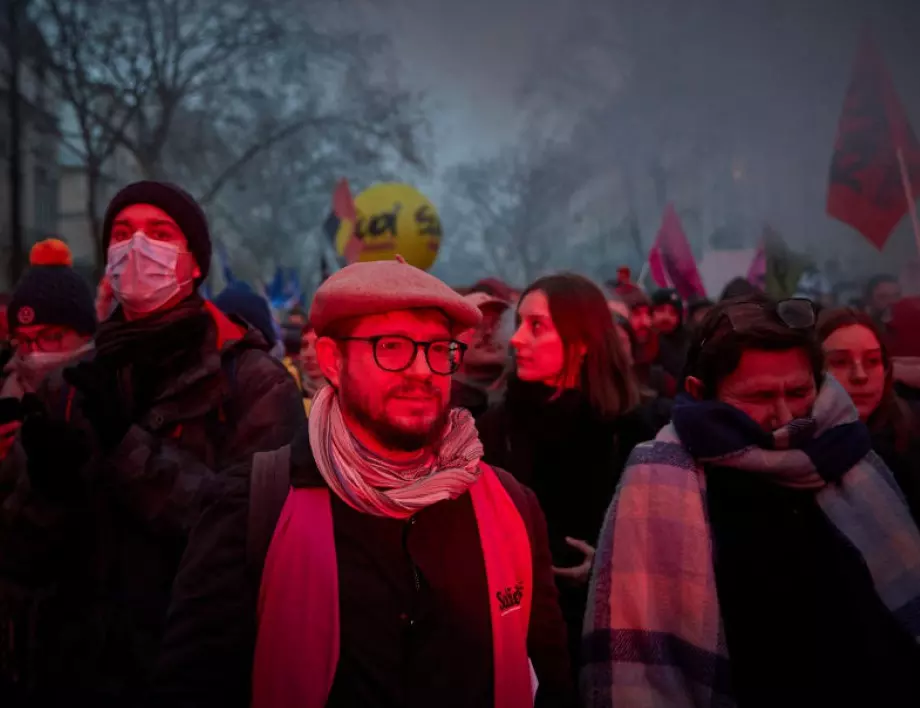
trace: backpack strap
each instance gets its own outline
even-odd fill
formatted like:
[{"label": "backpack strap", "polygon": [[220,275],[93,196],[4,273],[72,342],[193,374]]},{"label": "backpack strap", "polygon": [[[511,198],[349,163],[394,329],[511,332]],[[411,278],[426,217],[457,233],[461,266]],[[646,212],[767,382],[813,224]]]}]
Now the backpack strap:
[{"label": "backpack strap", "polygon": [[291,453],[290,444],[272,451],[258,452],[253,455],[252,468],[250,480],[250,495],[247,540],[247,561],[255,576],[259,577],[279,518],[290,490],[290,465]]}]

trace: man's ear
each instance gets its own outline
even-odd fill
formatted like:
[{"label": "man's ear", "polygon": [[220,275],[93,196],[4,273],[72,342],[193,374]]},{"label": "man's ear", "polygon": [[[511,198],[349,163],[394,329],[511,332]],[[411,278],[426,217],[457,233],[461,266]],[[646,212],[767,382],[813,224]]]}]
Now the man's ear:
[{"label": "man's ear", "polygon": [[342,352],[335,341],[328,337],[322,337],[317,340],[315,347],[316,351],[317,363],[321,370],[324,376],[334,387],[338,388],[340,383],[343,360]]},{"label": "man's ear", "polygon": [[699,378],[692,376],[687,376],[684,385],[686,391],[694,398],[698,400],[703,400],[705,397],[705,387],[703,383]]}]

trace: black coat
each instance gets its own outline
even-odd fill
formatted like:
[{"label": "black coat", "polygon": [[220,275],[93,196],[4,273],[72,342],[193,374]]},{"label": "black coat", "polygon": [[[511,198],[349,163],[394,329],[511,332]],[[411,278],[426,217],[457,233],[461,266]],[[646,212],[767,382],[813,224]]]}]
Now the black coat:
[{"label": "black coat", "polygon": [[690,345],[690,333],[686,327],[681,326],[672,333],[659,335],[659,349],[657,361],[668,374],[678,381],[682,380],[683,374]]},{"label": "black coat", "polygon": [[657,431],[646,408],[641,408],[611,421],[598,416],[580,390],[567,390],[555,398],[556,390],[546,386],[511,379],[504,401],[481,417],[477,424],[485,451],[485,461],[507,470],[521,482],[534,490],[546,516],[554,562],[558,566],[576,565],[582,557],[565,543],[566,535],[596,545],[601,526],[628,457],[635,445],[653,438]]},{"label": "black coat", "polygon": [[[454,500],[437,503],[404,521],[359,513],[332,494],[331,499],[340,593],[340,658],[327,705],[331,708],[401,708],[439,706],[466,708],[485,708],[493,702],[493,661],[488,588],[471,496],[467,493]],[[249,489],[246,479],[238,479],[203,517],[193,535],[179,575],[157,683],[159,706],[243,708],[248,707],[255,636],[258,581],[247,564]],[[563,623],[555,590],[543,517],[532,493],[500,469],[497,473],[525,521],[533,553],[533,599],[527,649],[539,682],[537,708],[575,705]],[[296,440],[292,450],[292,484],[296,487],[325,486],[305,436]]]},{"label": "black coat", "polygon": [[[512,379],[503,403],[484,414],[477,423],[485,450],[485,461],[508,470],[522,483],[533,489],[546,517],[554,566],[571,567],[582,563],[583,555],[566,542],[567,536],[596,546],[602,524],[628,457],[635,445],[653,438],[657,431],[648,408],[642,407],[614,420],[604,419],[595,413],[586,397],[578,390],[569,390],[556,397],[556,389]],[[560,601],[568,628],[570,653],[577,659],[587,599],[587,586],[578,586],[566,581],[559,581]]]},{"label": "black coat", "polygon": [[712,530],[716,581],[732,674],[731,683],[739,708],[884,706],[894,708],[920,705],[920,648],[880,602],[864,562],[853,547],[843,539],[818,506],[814,492],[787,489],[746,471],[707,467],[707,508]]},{"label": "black coat", "polygon": [[[53,500],[31,487],[29,465],[20,448],[7,464],[26,463],[0,477],[16,476],[15,487],[0,504],[0,599],[24,595],[30,612],[39,603],[31,628],[36,654],[27,658],[25,672],[33,685],[27,705],[86,705],[130,708],[142,703],[157,658],[175,577],[191,529],[228,470],[246,466],[252,452],[276,448],[289,442],[305,421],[299,390],[283,366],[264,352],[262,338],[251,329],[241,340],[229,341],[218,351],[218,325],[212,321],[200,351],[168,386],[169,396],[155,399],[111,453],[94,447],[89,464],[64,471],[86,481],[79,494]],[[49,415],[63,420],[68,429],[83,431],[90,446],[96,441],[92,425],[82,412],[80,393],[75,394],[70,412],[58,404],[70,395],[61,377],[54,377],[44,393]],[[4,642],[11,622],[19,629],[23,613],[8,607],[1,619]],[[60,444],[58,439],[48,439],[48,447]]]}]

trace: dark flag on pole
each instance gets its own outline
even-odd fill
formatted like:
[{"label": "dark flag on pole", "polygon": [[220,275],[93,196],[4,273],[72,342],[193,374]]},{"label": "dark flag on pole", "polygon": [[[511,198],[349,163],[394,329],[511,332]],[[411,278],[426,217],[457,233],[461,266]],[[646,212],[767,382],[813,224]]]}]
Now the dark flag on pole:
[{"label": "dark flag on pole", "polygon": [[829,215],[853,227],[881,251],[894,228],[909,211],[907,192],[914,201],[920,194],[920,180],[920,147],[884,62],[867,31],[860,46],[840,120],[830,172],[827,211]]},{"label": "dark flag on pole", "polygon": [[801,279],[811,263],[806,257],[791,250],[780,235],[769,224],[765,225],[761,242],[764,255],[764,271],[763,276],[765,292],[772,297],[778,299],[792,298],[796,293]]}]

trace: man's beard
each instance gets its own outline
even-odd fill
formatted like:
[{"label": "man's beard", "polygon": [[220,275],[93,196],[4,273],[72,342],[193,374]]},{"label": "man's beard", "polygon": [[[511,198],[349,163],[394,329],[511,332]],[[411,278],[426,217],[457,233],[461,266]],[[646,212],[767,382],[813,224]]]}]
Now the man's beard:
[{"label": "man's beard", "polygon": [[403,452],[415,452],[434,445],[441,437],[446,426],[450,412],[450,405],[443,405],[428,430],[408,430],[394,425],[384,418],[375,415],[366,401],[346,384],[340,387],[339,394],[341,408],[383,445],[390,449]]}]

